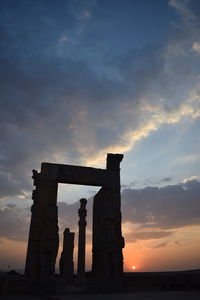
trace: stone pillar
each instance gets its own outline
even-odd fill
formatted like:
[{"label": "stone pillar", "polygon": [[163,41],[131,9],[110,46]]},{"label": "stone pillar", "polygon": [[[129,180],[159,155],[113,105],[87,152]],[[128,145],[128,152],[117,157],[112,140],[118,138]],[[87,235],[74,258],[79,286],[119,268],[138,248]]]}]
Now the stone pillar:
[{"label": "stone pillar", "polygon": [[39,230],[39,226],[37,221],[38,217],[38,197],[40,181],[40,176],[41,174],[37,172],[39,171],[33,170],[33,175],[32,177],[34,182],[34,186],[36,186],[36,190],[35,188],[32,193],[33,204],[31,207],[31,213],[32,213],[29,231],[29,236],[27,252],[25,268],[25,275],[30,276],[37,276],[40,272],[40,251]]},{"label": "stone pillar", "polygon": [[94,198],[93,209],[93,247],[92,270],[96,288],[97,290],[106,291],[119,291],[122,289],[123,281],[123,260],[122,249],[124,246],[124,240],[122,236],[121,225],[121,213],[120,206],[121,208],[120,191],[120,170],[119,165],[123,157],[123,155],[108,154],[107,159],[107,170],[108,174],[111,179],[110,186],[103,186]]},{"label": "stone pillar", "polygon": [[70,232],[69,228],[66,228],[63,233],[63,251],[62,251],[59,265],[60,267],[60,276],[65,279],[68,283],[72,283],[73,280],[74,270],[73,254],[74,248],[74,235],[76,235],[72,232]]},{"label": "stone pillar", "polygon": [[83,198],[81,199],[80,200],[80,204],[81,203],[79,211],[78,209],[79,219],[79,223],[78,221],[79,229],[78,248],[78,259],[77,276],[80,282],[82,282],[85,276],[85,249],[86,231],[86,224],[87,226],[86,217],[87,213],[86,206],[87,200]]},{"label": "stone pillar", "polygon": [[54,275],[55,271],[55,264],[59,243],[58,231],[57,200],[57,181],[46,178],[43,176],[42,169],[41,173],[36,172],[38,171],[33,170],[33,174],[34,184],[36,188],[33,192],[33,204],[31,210],[32,214],[30,227],[27,253],[25,271],[25,275],[33,277],[48,277]]}]

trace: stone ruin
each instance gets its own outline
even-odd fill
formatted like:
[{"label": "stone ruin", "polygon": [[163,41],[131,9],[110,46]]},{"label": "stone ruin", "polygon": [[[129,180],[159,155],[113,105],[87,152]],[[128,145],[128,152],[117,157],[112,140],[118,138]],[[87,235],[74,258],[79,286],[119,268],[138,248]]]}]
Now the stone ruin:
[{"label": "stone ruin", "polygon": [[81,205],[79,210],[78,212],[79,216],[79,220],[78,224],[79,228],[78,247],[78,257],[77,276],[80,284],[82,284],[84,283],[85,271],[85,249],[86,231],[86,224],[87,226],[86,217],[87,213],[86,208],[87,199],[83,198],[80,201]]},{"label": "stone ruin", "polygon": [[[63,183],[96,186],[100,186],[101,188],[94,198],[93,207],[93,224],[92,247],[92,277],[94,289],[98,291],[117,291],[121,290],[123,283],[123,258],[122,249],[124,245],[121,228],[120,171],[120,163],[123,158],[123,154],[107,154],[107,169],[102,169],[87,167],[48,163],[41,163],[41,172],[33,171],[33,177],[35,188],[32,195],[33,203],[31,210],[32,214],[30,227],[25,270],[25,275],[32,278],[52,278],[55,273],[55,264],[59,245],[58,224],[57,199],[58,183]],[[74,267],[73,260],[74,235],[67,228],[64,233],[63,248],[60,261],[60,275],[69,282],[72,280]],[[82,279],[85,275],[85,255],[86,203],[86,199],[80,199],[81,205],[79,212],[79,226],[78,263],[77,278]]]},{"label": "stone ruin", "polygon": [[74,233],[72,232],[70,232],[69,228],[67,228],[64,230],[63,237],[63,250],[61,254],[60,260],[59,262],[60,276],[66,280],[66,283],[71,283],[73,282],[74,268],[73,256],[74,246]]}]

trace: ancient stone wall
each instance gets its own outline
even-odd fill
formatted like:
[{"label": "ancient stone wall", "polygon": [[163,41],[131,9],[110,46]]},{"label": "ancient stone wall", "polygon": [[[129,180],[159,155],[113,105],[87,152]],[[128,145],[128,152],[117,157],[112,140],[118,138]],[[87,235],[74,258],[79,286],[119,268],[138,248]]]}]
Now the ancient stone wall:
[{"label": "ancient stone wall", "polygon": [[57,200],[57,193],[58,183],[66,183],[101,186],[101,189],[94,198],[93,219],[93,250],[92,269],[95,283],[97,288],[101,290],[116,290],[121,288],[123,269],[123,261],[122,250],[124,243],[121,232],[120,189],[120,163],[124,156],[120,154],[107,154],[107,165],[106,169],[99,169],[67,165],[46,163],[42,163],[41,168],[41,172],[33,171],[34,184],[36,188],[33,192],[33,203],[28,245],[25,272],[26,275],[34,277],[44,277],[53,276],[55,271],[55,263],[59,244],[58,229]]}]

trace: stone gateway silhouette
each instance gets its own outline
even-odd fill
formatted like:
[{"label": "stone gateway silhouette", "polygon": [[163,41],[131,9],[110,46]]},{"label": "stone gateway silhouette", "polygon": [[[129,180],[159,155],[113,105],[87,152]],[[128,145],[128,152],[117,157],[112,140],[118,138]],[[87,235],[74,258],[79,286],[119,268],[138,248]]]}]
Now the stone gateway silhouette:
[{"label": "stone gateway silhouette", "polygon": [[58,224],[57,197],[58,183],[62,183],[97,186],[101,186],[101,188],[94,198],[93,207],[92,269],[92,275],[94,284],[97,290],[112,290],[116,291],[122,289],[123,263],[123,258],[122,249],[124,246],[124,240],[122,236],[121,225],[121,211],[120,182],[120,163],[123,158],[123,154],[107,154],[107,164],[106,169],[100,169],[88,167],[76,166],[60,164],[46,163],[41,163],[41,172],[33,171],[33,177],[35,188],[32,195],[33,203],[31,210],[32,214],[29,235],[25,271],[25,275],[38,278],[46,278],[54,276],[56,259],[59,245]]}]

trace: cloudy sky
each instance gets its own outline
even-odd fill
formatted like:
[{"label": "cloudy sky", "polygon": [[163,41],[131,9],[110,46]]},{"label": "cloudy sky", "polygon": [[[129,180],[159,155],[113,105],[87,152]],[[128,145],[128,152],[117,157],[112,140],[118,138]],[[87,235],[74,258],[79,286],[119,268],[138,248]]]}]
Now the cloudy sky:
[{"label": "cloudy sky", "polygon": [[[16,269],[24,267],[29,226],[32,185],[32,169],[40,170],[41,162],[53,162],[105,168],[106,153],[124,153],[124,158],[121,167],[123,229],[126,244],[124,251],[124,269],[130,272],[133,265],[139,271],[178,270],[200,268],[200,140],[199,136],[200,122],[200,4],[199,0],[50,0],[0,0],[0,99],[1,103],[0,120],[0,269],[7,269],[9,264]],[[76,217],[79,205],[78,200],[82,197],[88,198],[87,267],[90,268],[91,246],[91,217],[92,197],[99,188],[59,185],[58,201],[60,234],[67,225],[76,232],[78,217]]]}]

